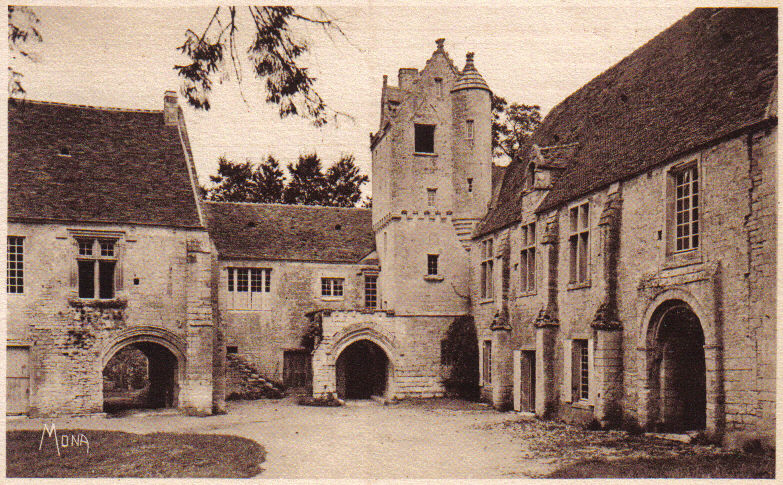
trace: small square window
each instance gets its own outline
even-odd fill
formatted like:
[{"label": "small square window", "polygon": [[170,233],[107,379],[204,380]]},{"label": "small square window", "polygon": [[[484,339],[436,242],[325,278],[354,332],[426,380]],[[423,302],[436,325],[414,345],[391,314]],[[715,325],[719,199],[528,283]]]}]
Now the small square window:
[{"label": "small square window", "polygon": [[343,296],[343,278],[321,278],[321,290],[322,296],[331,297],[339,297]]},{"label": "small square window", "polygon": [[81,256],[92,256],[93,252],[93,240],[78,240],[78,254]]},{"label": "small square window", "polygon": [[429,188],[428,190],[427,188],[427,205],[433,208],[436,204],[436,199],[437,189],[433,188]]},{"label": "small square window", "polygon": [[114,257],[114,241],[100,241],[100,246],[101,256],[108,257]]}]

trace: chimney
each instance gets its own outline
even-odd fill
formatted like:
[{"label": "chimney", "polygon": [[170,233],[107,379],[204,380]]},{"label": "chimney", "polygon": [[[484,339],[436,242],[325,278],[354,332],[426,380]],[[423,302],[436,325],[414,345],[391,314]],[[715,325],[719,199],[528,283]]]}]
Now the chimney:
[{"label": "chimney", "polygon": [[176,91],[168,90],[164,94],[164,123],[168,126],[175,126],[178,124],[179,116],[179,112],[178,97]]},{"label": "chimney", "polygon": [[399,88],[406,90],[410,90],[414,82],[418,75],[418,70],[415,68],[400,68],[398,72],[398,84]]}]

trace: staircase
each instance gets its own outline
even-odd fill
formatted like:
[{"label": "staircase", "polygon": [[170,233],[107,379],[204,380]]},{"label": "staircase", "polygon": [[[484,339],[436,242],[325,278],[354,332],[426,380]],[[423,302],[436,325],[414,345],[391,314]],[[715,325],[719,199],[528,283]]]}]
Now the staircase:
[{"label": "staircase", "polygon": [[227,354],[226,359],[227,395],[227,400],[234,400],[245,399],[250,400],[266,398],[282,398],[285,394],[283,387],[279,384],[267,379],[260,375],[259,371],[252,365],[236,354]]}]

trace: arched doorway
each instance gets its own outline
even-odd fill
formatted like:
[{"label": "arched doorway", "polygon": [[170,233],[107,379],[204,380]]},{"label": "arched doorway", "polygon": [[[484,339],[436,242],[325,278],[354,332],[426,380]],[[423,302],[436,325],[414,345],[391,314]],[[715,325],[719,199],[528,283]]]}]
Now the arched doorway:
[{"label": "arched doorway", "polygon": [[367,399],[374,395],[383,396],[386,392],[388,380],[389,364],[389,359],[384,350],[376,344],[368,340],[359,340],[346,347],[340,354],[336,362],[337,393],[339,397],[350,399]]},{"label": "arched doorway", "polygon": [[104,386],[104,411],[113,412],[133,408],[162,408],[177,407],[179,390],[179,362],[173,352],[165,346],[155,342],[142,340],[130,343],[116,350],[103,368]]},{"label": "arched doorway", "polygon": [[671,300],[663,303],[654,311],[648,332],[648,356],[651,360],[649,368],[648,383],[650,389],[651,425],[662,431],[678,432],[704,429],[706,424],[706,372],[704,346],[704,334],[699,319],[687,303],[679,300]]}]

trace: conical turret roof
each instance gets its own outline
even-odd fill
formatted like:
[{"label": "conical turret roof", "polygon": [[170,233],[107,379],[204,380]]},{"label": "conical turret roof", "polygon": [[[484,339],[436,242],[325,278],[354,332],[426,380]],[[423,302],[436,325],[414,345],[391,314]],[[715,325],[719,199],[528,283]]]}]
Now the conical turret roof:
[{"label": "conical turret roof", "polygon": [[466,63],[464,69],[452,88],[451,92],[453,92],[465,89],[482,89],[491,92],[491,90],[484,79],[475,67],[473,61],[474,53],[469,51],[466,55]]}]

